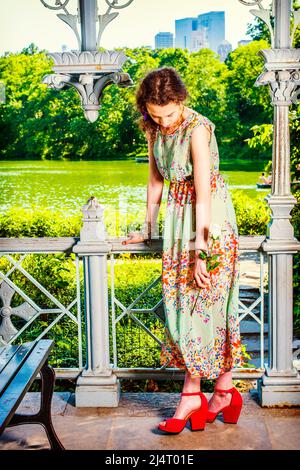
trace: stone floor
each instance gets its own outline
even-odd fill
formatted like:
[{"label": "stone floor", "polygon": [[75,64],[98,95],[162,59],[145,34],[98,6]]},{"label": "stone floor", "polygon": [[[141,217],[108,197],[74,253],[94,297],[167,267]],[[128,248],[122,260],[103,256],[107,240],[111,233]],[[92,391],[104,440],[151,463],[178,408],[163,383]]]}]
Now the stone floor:
[{"label": "stone floor", "polygon": [[[204,431],[191,433],[189,425],[178,435],[166,435],[157,430],[157,424],[164,417],[172,417],[180,394],[172,393],[123,393],[118,408],[75,408],[74,403],[74,393],[54,393],[52,407],[53,422],[56,432],[67,450],[186,450],[300,450],[300,408],[261,408],[257,400],[257,393],[254,389],[243,394],[244,404],[239,420],[237,424],[224,424],[220,415],[215,422],[207,425]],[[6,429],[0,439],[0,450],[31,450],[48,448],[48,442],[42,425],[23,425]],[[38,410],[39,402],[39,393],[30,392],[26,395],[18,411],[24,413],[31,413]],[[212,394],[206,393],[208,400]]]}]

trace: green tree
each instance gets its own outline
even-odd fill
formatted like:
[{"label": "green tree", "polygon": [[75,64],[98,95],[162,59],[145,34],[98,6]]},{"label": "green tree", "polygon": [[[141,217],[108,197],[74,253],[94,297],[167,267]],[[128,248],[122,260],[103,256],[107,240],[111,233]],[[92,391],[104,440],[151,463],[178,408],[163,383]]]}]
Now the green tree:
[{"label": "green tree", "polygon": [[[263,69],[263,60],[258,53],[260,49],[270,47],[266,41],[262,40],[238,48],[230,53],[225,63],[220,62],[219,57],[209,49],[204,49],[190,55],[187,50],[171,49],[128,48],[123,51],[129,57],[122,68],[131,75],[134,83],[132,87],[122,88],[113,85],[106,88],[102,98],[99,119],[94,123],[87,122],[81,109],[79,96],[73,87],[62,90],[49,89],[41,83],[43,76],[52,72],[52,60],[46,55],[46,51],[41,51],[32,43],[18,54],[6,53],[0,60],[0,80],[5,84],[6,94],[6,102],[0,105],[0,123],[2,130],[2,139],[0,145],[0,159],[88,159],[92,160],[131,157],[138,153],[147,151],[145,137],[137,125],[138,113],[135,108],[135,95],[137,87],[147,72],[159,67],[172,66],[178,70],[188,88],[190,97],[188,103],[191,107],[210,118],[216,125],[216,130],[223,158],[256,157],[261,125],[270,126],[272,119],[272,108],[267,87],[254,87],[255,81]],[[270,147],[265,139],[259,153],[261,159],[270,158]],[[294,123],[297,127],[298,119],[295,115]],[[251,141],[255,129],[255,141]],[[266,135],[266,126],[264,132],[264,140]]]},{"label": "green tree", "polygon": [[159,58],[159,67],[175,67],[178,72],[184,80],[187,72],[190,66],[189,62],[190,58],[190,55],[187,49],[173,48],[167,49],[156,49],[153,53],[153,58]]},{"label": "green tree", "polygon": [[187,72],[185,81],[188,87],[190,98],[190,104],[193,109],[210,118],[216,125],[219,130],[219,124],[223,132],[223,117],[226,101],[226,92],[227,68],[225,64],[220,61],[215,53],[209,49],[203,49],[190,55],[189,67]]},{"label": "green tree", "polygon": [[[299,166],[300,160],[300,139],[299,135],[300,125],[300,104],[293,104],[290,109],[290,115],[289,113],[290,123],[291,157],[291,176],[292,180],[300,180],[300,170]],[[271,154],[273,134],[273,125],[264,123],[260,124],[258,122],[251,128],[253,135],[246,139],[250,148],[263,153],[269,156],[269,161],[265,167],[269,170],[271,159]],[[265,23],[261,19],[256,18],[253,24],[249,25],[247,33],[251,35],[256,40],[266,40],[270,43],[270,33]],[[300,48],[300,27],[298,26],[295,31],[293,39],[293,48]],[[293,9],[296,11],[300,9],[299,1],[293,0]],[[294,19],[291,20],[291,32],[294,25]],[[263,88],[268,89],[268,85]],[[297,187],[292,187],[293,191]]]},{"label": "green tree", "polygon": [[[254,154],[246,144],[247,140],[252,136],[251,128],[256,125],[272,122],[272,108],[269,93],[267,87],[263,86],[255,86],[255,82],[263,70],[264,59],[259,55],[259,51],[270,47],[268,43],[264,40],[253,41],[247,45],[239,47],[230,53],[225,62],[228,68],[228,72],[226,98],[226,108],[225,112],[226,120],[226,126],[225,133],[230,143],[230,147],[234,152],[240,146],[239,155],[250,159]],[[260,154],[262,159],[270,157],[268,152]]]}]

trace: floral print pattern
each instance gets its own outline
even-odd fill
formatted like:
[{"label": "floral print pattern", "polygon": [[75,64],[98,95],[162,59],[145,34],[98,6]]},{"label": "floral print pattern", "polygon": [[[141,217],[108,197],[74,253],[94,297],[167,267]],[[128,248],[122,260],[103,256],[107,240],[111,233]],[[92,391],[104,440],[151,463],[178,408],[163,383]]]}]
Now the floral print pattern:
[{"label": "floral print pattern", "polygon": [[[174,367],[190,371],[191,376],[198,376],[213,380],[221,374],[243,365],[243,358],[239,327],[238,305],[239,259],[238,234],[235,214],[230,194],[225,181],[219,171],[219,156],[217,143],[214,132],[216,126],[209,119],[193,111],[172,135],[157,134],[153,149],[157,168],[164,178],[170,182],[169,186],[163,236],[162,271],[162,286],[165,315],[165,327],[160,359],[163,366]],[[195,193],[192,156],[190,150],[190,142],[193,129],[200,125],[206,126],[210,132],[210,144],[211,171],[210,175],[211,197],[211,223],[209,228],[208,247],[209,255],[218,254],[219,265],[210,272],[211,285],[199,289],[193,275],[193,269],[195,261],[195,250],[194,246],[196,233],[195,200]]]}]

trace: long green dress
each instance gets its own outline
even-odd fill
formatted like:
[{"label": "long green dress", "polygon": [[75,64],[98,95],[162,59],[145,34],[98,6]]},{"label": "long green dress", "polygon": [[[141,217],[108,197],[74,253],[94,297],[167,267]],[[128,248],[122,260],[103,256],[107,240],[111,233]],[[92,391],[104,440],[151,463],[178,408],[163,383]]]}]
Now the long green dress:
[{"label": "long green dress", "polygon": [[[204,116],[193,111],[173,134],[164,135],[158,130],[153,148],[154,157],[159,171],[165,179],[170,181],[167,200],[166,214],[163,231],[162,282],[163,300],[165,315],[165,326],[160,359],[163,366],[173,367],[188,370],[193,377],[198,376],[210,379],[214,379],[233,368],[243,367],[243,360],[238,318],[239,268],[238,235],[235,212],[227,185],[219,172],[219,156],[214,123]],[[193,163],[190,147],[192,130],[199,125],[205,125],[210,132],[211,186],[211,223],[209,229],[208,248],[209,254],[218,254],[219,265],[210,273],[211,287],[198,287],[193,275],[193,267],[195,260],[195,251],[194,247],[196,231],[195,193],[193,171]]]}]

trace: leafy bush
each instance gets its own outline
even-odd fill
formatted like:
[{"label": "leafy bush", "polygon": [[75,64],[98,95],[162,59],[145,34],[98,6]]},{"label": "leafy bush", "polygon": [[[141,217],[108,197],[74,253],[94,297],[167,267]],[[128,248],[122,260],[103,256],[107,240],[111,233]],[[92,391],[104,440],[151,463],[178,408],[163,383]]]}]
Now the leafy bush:
[{"label": "leafy bush", "polygon": [[256,199],[252,199],[240,190],[234,190],[232,193],[232,199],[236,215],[239,235],[264,235],[266,232],[267,225],[270,219],[270,210],[266,202],[258,198]]},{"label": "leafy bush", "polygon": [[35,208],[27,209],[19,207],[12,207],[0,215],[0,237],[6,238],[37,237],[71,237],[78,236],[80,232],[81,221],[81,217],[77,215],[68,215],[68,217],[62,212],[47,209]]},{"label": "leafy bush", "polygon": [[[0,215],[0,237],[5,238],[38,237],[79,237],[82,220],[80,215],[68,215],[67,218],[63,211],[36,208],[28,209],[17,207],[12,207]],[[259,199],[253,199],[246,195],[241,190],[232,190],[232,196],[233,204],[236,212],[238,228],[241,235],[260,235],[265,233],[270,214],[269,208],[265,202]],[[139,229],[144,218],[144,212],[133,215],[127,226],[121,222],[120,232],[117,236],[124,236],[130,231]],[[111,214],[107,213],[108,214],[104,217],[107,234],[111,236],[116,236],[114,232],[115,227],[111,218]],[[159,214],[158,221],[159,232],[162,233],[165,207],[162,207]]]}]

